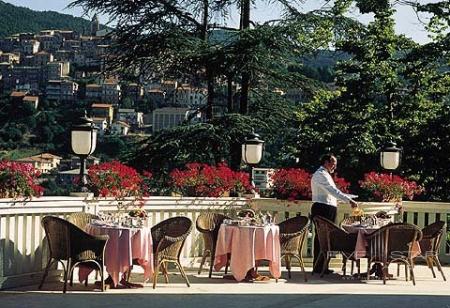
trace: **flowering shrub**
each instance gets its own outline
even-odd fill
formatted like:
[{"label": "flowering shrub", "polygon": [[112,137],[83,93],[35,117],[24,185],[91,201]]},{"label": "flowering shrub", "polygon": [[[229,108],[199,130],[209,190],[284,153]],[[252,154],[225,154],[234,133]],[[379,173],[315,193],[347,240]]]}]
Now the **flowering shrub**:
[{"label": "flowering shrub", "polygon": [[256,191],[256,189],[250,182],[250,177],[249,173],[245,172],[240,172],[236,171],[238,172],[233,172],[232,184],[231,191],[236,194],[243,193],[251,193],[252,191]]},{"label": "flowering shrub", "polygon": [[311,190],[310,186],[311,176],[308,172],[302,169],[291,168],[289,169],[279,169],[275,171],[272,177],[273,185],[273,191],[276,198],[283,199],[293,200],[300,199],[307,199],[311,198]]},{"label": "flowering shrub", "polygon": [[249,177],[245,172],[236,172],[232,170],[225,164],[220,164],[217,166],[211,166],[207,164],[195,163],[189,163],[184,170],[175,169],[170,173],[171,181],[174,190],[177,192],[187,196],[200,197],[218,197],[231,190],[235,192],[245,192],[253,190],[250,184]]},{"label": "flowering shrub", "polygon": [[[127,197],[135,197],[139,199],[145,194],[144,192],[148,190],[145,184],[144,177],[139,174],[136,170],[117,161],[113,161],[91,166],[88,172],[90,183],[90,187],[96,196],[105,197],[113,197],[117,200],[122,200]],[[148,172],[144,175],[146,179],[151,178],[152,174]]]},{"label": "flowering shrub", "polygon": [[375,198],[380,201],[401,201],[402,198],[405,197],[411,200],[413,199],[414,195],[418,195],[423,192],[423,188],[417,184],[413,181],[409,181],[399,176],[373,172],[371,172],[364,175],[364,179],[359,182],[361,188],[365,189],[372,193]]},{"label": "flowering shrub", "polygon": [[21,197],[30,198],[34,196],[41,196],[43,193],[43,188],[35,183],[40,174],[31,164],[6,161],[0,161],[0,198],[19,198]]}]

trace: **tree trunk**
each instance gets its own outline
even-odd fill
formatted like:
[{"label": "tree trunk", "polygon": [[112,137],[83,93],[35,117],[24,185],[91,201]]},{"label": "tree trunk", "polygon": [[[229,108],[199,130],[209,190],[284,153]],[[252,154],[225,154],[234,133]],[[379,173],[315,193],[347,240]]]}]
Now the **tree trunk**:
[{"label": "tree trunk", "polygon": [[233,83],[233,79],[231,75],[228,75],[227,78],[227,107],[228,113],[232,113],[233,111],[233,87],[232,89]]},{"label": "tree trunk", "polygon": [[[214,92],[214,77],[211,71],[211,68],[209,64],[206,64],[205,68],[205,72],[207,79],[207,98],[206,119],[208,120],[212,119],[213,114]],[[204,10],[203,15],[203,26],[202,33],[204,41],[208,43],[208,28],[209,6],[209,0],[203,0],[203,7]]]},{"label": "tree trunk", "polygon": [[[248,72],[243,72],[242,75],[241,87],[240,106],[240,110],[239,110],[241,114],[248,114],[248,100],[249,90],[250,76]],[[249,29],[250,25],[250,0],[242,0],[241,17],[241,30]]]}]

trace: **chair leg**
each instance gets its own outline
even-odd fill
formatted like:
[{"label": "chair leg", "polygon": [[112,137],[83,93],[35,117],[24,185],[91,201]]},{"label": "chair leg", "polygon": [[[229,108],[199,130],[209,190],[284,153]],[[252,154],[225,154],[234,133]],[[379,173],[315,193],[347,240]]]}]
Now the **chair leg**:
[{"label": "chair leg", "polygon": [[[105,288],[104,273],[104,266],[105,265],[101,264],[100,272],[101,286],[101,291],[104,292],[105,292]],[[96,278],[97,280],[98,271],[96,273]]]},{"label": "chair leg", "polygon": [[178,267],[181,274],[185,280],[188,287],[190,287],[190,284],[187,276],[183,268],[179,262],[178,260],[176,263]]},{"label": "chair leg", "polygon": [[413,285],[416,285],[415,280],[415,278],[413,268],[413,262],[411,259],[407,261],[410,261],[406,264],[408,264],[410,269],[410,273],[411,279],[413,283]]},{"label": "chair leg", "polygon": [[298,257],[301,269],[302,269],[304,275],[304,279],[306,283],[307,281],[307,274],[305,270],[304,263],[304,261],[302,255],[300,255],[302,254],[298,255]]},{"label": "chair leg", "polygon": [[324,275],[325,271],[329,264],[331,258],[329,257],[328,256],[323,264],[322,271],[320,277],[322,278]]},{"label": "chair leg", "polygon": [[203,268],[203,266],[206,260],[208,250],[205,250],[202,257],[198,272],[198,275],[200,275]]},{"label": "chair leg", "polygon": [[128,283],[130,280],[131,274],[133,267],[133,265],[131,265],[128,270],[126,274],[127,275],[126,280]]},{"label": "chair leg", "polygon": [[367,273],[366,271],[367,278],[366,276],[368,282],[370,279],[370,270],[371,260],[372,259],[368,258],[367,265]]},{"label": "chair leg", "polygon": [[[407,282],[409,278],[408,277],[408,266],[405,262],[405,279]],[[399,264],[400,266],[400,263]]]},{"label": "chair leg", "polygon": [[[292,257],[295,257],[298,261],[302,271],[304,275],[304,279],[306,283],[307,281],[307,276],[304,266],[303,258],[299,255],[292,255]],[[292,260],[291,258],[290,262]],[[289,263],[292,264],[292,262]]]},{"label": "chair leg", "polygon": [[434,262],[433,257],[426,257],[426,261],[427,265],[430,269],[432,273],[434,279],[435,277],[436,279],[436,275],[434,269],[434,264],[433,264]]},{"label": "chair leg", "polygon": [[212,251],[210,251],[210,260],[209,273],[208,277],[211,278],[212,278],[213,267],[214,265],[215,253],[215,249]]},{"label": "chair leg", "polygon": [[361,272],[361,263],[359,258],[356,262],[356,263],[358,270],[358,276],[360,276]]},{"label": "chair leg", "polygon": [[[75,267],[73,267],[70,272],[69,274],[70,280],[70,286],[73,287],[73,276]],[[85,284],[86,287],[88,284],[88,277],[86,277]]]},{"label": "chair leg", "polygon": [[291,259],[289,255],[285,255],[285,258],[286,268],[288,272],[288,278],[291,279]]},{"label": "chair leg", "polygon": [[313,265],[313,269],[311,273],[311,275],[314,275],[314,269],[316,269],[318,263],[321,258],[324,254],[322,251],[320,251],[318,256],[316,260]]},{"label": "chair leg", "polygon": [[162,262],[161,265],[161,269],[165,279],[166,284],[170,283],[169,282],[167,267],[167,263],[166,262]]},{"label": "chair leg", "polygon": [[353,275],[354,271],[354,266],[355,262],[353,259],[351,262],[351,275]]},{"label": "chair leg", "polygon": [[64,280],[63,293],[66,293],[67,289],[67,286],[68,276],[71,270],[72,265],[71,258],[69,258],[67,262],[67,268],[65,268],[64,275]]},{"label": "chair leg", "polygon": [[153,281],[153,289],[157,288],[156,287],[157,280],[158,278],[160,263],[158,262],[154,270]]},{"label": "chair leg", "polygon": [[343,261],[342,268],[343,276],[346,276],[346,270],[347,262],[347,258],[345,257],[343,257]]},{"label": "chair leg", "polygon": [[44,274],[42,278],[41,282],[38,288],[39,289],[41,289],[48,274],[49,269],[51,265],[54,261],[53,262],[51,257],[50,257],[47,263],[47,265],[45,269]]},{"label": "chair leg", "polygon": [[435,260],[436,266],[437,266],[439,271],[440,271],[444,281],[446,281],[446,278],[443,271],[439,258],[437,256],[433,256],[434,262]]},{"label": "chair leg", "polygon": [[225,274],[227,274],[230,263],[231,254],[227,254],[227,261],[225,269]]},{"label": "chair leg", "polygon": [[386,273],[388,269],[388,267],[384,261],[382,264],[382,274],[383,284],[386,284]]},{"label": "chair leg", "polygon": [[398,263],[397,266],[397,277],[399,277],[400,273],[400,265],[402,264]]}]

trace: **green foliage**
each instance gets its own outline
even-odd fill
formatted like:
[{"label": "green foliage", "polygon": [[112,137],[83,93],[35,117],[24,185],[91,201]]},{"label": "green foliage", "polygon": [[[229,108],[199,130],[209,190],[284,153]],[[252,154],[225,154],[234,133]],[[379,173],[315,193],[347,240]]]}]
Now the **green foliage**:
[{"label": "green foliage", "polygon": [[27,8],[15,6],[11,4],[0,1],[0,39],[16,33],[22,33],[27,32],[36,33],[42,30],[52,29],[73,30],[82,33],[83,29],[89,29],[90,22],[82,18],[50,11],[39,12],[31,10]]},{"label": "green foliage", "polygon": [[125,139],[117,136],[105,136],[102,141],[98,143],[95,155],[105,161],[111,160],[120,157],[121,153],[123,153],[127,148],[127,144],[125,141]]},{"label": "green foliage", "polygon": [[[394,31],[393,12],[387,2],[373,1],[356,1],[362,13],[371,12],[375,14],[375,19],[362,31],[348,31],[348,37],[338,42],[337,47],[352,57],[339,62],[336,68],[336,80],[337,92],[323,92],[305,105],[298,114],[300,125],[297,142],[299,147],[298,155],[303,166],[311,169],[317,165],[316,159],[324,152],[331,151],[338,155],[341,174],[353,183],[361,179],[364,172],[380,169],[377,150],[389,140],[393,140],[405,147],[404,159],[401,169],[407,175],[425,185],[425,193],[421,198],[448,199],[448,194],[443,191],[448,179],[442,172],[450,166],[440,153],[447,147],[447,134],[442,130],[436,130],[437,122],[444,126],[447,120],[444,106],[448,98],[449,85],[447,72],[442,65],[442,56],[446,54],[443,42],[435,42],[421,46],[402,36],[397,36]],[[443,163],[442,169],[437,162]],[[430,158],[431,153],[436,157]]]}]

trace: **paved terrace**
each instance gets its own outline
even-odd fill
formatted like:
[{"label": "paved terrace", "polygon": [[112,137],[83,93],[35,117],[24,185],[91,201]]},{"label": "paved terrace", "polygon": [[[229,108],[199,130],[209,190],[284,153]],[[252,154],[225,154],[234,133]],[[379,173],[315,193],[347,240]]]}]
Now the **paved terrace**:
[{"label": "paved terrace", "polygon": [[[68,287],[68,294],[62,294],[62,282],[46,283],[41,291],[33,286],[0,291],[0,308],[13,307],[148,307],[156,308],[161,307],[264,307],[382,307],[435,307],[450,308],[450,282],[444,282],[439,274],[435,280],[426,266],[416,265],[415,270],[417,286],[413,286],[411,281],[406,282],[403,275],[404,270],[402,265],[400,277],[389,281],[384,286],[381,280],[360,281],[350,277],[342,278],[338,269],[337,273],[320,278],[316,275],[312,276],[308,275],[309,280],[305,283],[301,272],[295,271],[291,280],[286,280],[287,275],[284,271],[282,278],[277,283],[273,280],[269,282],[239,282],[223,279],[219,272],[210,280],[205,271],[199,276],[194,269],[188,271],[191,287],[187,287],[176,270],[171,270],[170,284],[165,284],[161,275],[157,289],[152,289],[151,283],[145,283],[144,288],[134,289],[109,289],[103,293],[95,289],[92,279],[88,287],[75,282],[73,287]],[[143,275],[137,271],[132,275],[131,282],[143,282]],[[445,274],[450,279],[450,267],[444,267]],[[390,273],[396,273],[396,265],[391,265]],[[259,270],[264,274],[267,269],[263,267]],[[95,279],[92,273],[90,278]]]}]

